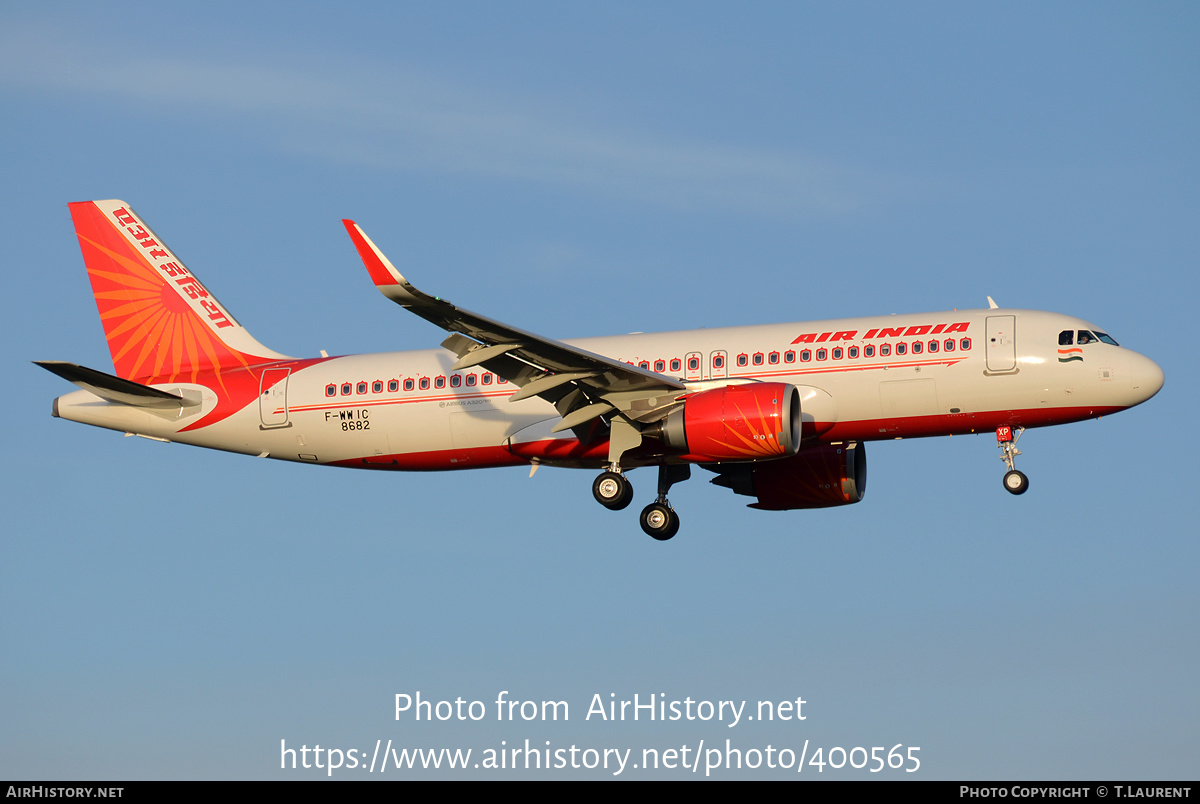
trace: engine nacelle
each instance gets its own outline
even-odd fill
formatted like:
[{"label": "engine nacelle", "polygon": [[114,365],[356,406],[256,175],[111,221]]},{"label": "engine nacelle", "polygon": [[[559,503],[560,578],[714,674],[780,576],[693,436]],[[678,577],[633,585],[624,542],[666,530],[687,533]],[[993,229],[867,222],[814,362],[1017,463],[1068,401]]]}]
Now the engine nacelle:
[{"label": "engine nacelle", "polygon": [[794,455],[800,446],[802,423],[799,394],[793,385],[782,383],[749,383],[712,389],[689,395],[682,406],[671,413],[663,422],[659,435],[669,448],[683,452],[682,459],[700,462],[746,461],[772,460]]},{"label": "engine nacelle", "polygon": [[766,510],[784,510],[829,507],[855,503],[861,500],[865,494],[866,476],[865,446],[857,441],[837,444],[819,444],[786,459],[748,465],[724,465],[718,468],[719,474],[711,483],[730,488],[736,493],[759,498],[748,507]]}]

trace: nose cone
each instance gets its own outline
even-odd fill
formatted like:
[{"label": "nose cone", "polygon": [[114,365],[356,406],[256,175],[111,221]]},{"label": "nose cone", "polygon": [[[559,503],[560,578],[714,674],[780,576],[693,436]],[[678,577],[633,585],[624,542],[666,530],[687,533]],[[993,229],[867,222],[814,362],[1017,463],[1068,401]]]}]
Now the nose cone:
[{"label": "nose cone", "polygon": [[1135,404],[1139,404],[1153,397],[1162,387],[1164,383],[1164,374],[1160,366],[1151,359],[1136,353],[1132,353],[1129,371],[1131,389],[1136,399]]}]

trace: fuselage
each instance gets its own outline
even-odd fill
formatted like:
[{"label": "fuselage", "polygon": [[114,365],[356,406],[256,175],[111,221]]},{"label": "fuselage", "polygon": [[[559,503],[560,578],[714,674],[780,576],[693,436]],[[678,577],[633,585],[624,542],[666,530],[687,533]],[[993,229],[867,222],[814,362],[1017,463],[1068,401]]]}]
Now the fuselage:
[{"label": "fuselage", "polygon": [[[1130,407],[1151,398],[1163,384],[1163,371],[1151,360],[1119,345],[1094,325],[1067,315],[1026,310],[984,309],[578,339],[566,343],[684,381],[688,393],[750,381],[794,384],[800,392],[804,443],[872,440],[994,431],[998,426],[1036,427],[1093,418]],[[56,399],[56,416],[153,438],[267,457],[320,464],[399,470],[443,470],[537,463],[603,467],[609,454],[605,441],[580,442],[571,431],[550,433],[560,414],[539,397],[509,402],[517,387],[481,367],[452,371],[456,355],[440,349],[260,363],[215,374],[197,372],[152,386],[200,400],[200,404],[166,412],[109,403],[83,390]]]}]

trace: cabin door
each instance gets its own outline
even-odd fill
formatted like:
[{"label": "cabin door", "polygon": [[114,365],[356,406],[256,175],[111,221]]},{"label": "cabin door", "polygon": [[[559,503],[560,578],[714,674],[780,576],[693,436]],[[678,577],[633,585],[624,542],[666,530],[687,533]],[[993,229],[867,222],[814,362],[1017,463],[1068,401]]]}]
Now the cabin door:
[{"label": "cabin door", "polygon": [[1015,315],[1001,315],[999,316],[989,316],[986,320],[986,361],[988,370],[994,372],[1013,371],[1016,367],[1015,330]]},{"label": "cabin door", "polygon": [[287,404],[287,387],[290,374],[290,368],[268,368],[263,371],[260,381],[260,417],[262,430],[289,426],[289,416]]}]

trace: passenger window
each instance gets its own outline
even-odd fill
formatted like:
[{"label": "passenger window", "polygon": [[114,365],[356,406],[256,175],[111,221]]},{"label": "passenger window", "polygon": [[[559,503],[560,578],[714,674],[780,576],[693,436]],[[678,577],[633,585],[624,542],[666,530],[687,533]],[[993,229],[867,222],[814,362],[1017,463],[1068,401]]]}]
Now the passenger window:
[{"label": "passenger window", "polygon": [[922,353],[923,349],[923,345],[920,341],[912,343],[912,353],[917,354]]},{"label": "passenger window", "polygon": [[688,358],[688,367],[689,371],[695,371],[699,369],[699,359],[695,357]]},{"label": "passenger window", "polygon": [[825,348],[817,349],[816,358],[819,361],[823,361],[827,359],[828,352]]},{"label": "passenger window", "polygon": [[430,386],[430,381],[428,377],[424,377],[419,380],[419,385],[421,390],[428,390]]},{"label": "passenger window", "polygon": [[466,384],[468,387],[472,387],[476,385],[476,375],[472,374],[468,374],[466,378]]},{"label": "passenger window", "polygon": [[769,363],[773,365],[780,363],[780,354],[777,352],[771,352],[768,357]]},{"label": "passenger window", "polygon": [[962,338],[959,343],[960,350],[969,350],[971,347],[971,338]]},{"label": "passenger window", "polygon": [[863,353],[865,357],[869,358],[874,357],[875,351],[875,345],[868,345],[864,347]]},{"label": "passenger window", "polygon": [[359,382],[357,385],[357,394],[363,394],[367,393],[367,382]]},{"label": "passenger window", "polygon": [[901,342],[896,344],[895,349],[895,353],[898,355],[902,355],[906,354],[907,350],[907,343]]},{"label": "passenger window", "polygon": [[790,350],[784,353],[784,361],[787,363],[794,363],[796,360],[796,355],[795,351]]},{"label": "passenger window", "polygon": [[337,388],[336,384],[330,384],[326,386],[326,396],[331,397],[335,396],[337,392]]},{"label": "passenger window", "polygon": [[715,355],[712,359],[713,367],[717,369],[721,369],[724,368],[724,357],[721,355]]},{"label": "passenger window", "polygon": [[650,366],[649,361],[642,361],[638,363],[638,367],[644,369],[649,370]]},{"label": "passenger window", "polygon": [[763,353],[755,353],[753,357],[753,361],[754,365],[759,366],[763,365],[764,359]]},{"label": "passenger window", "polygon": [[460,387],[461,383],[461,375],[451,375],[450,381],[451,387]]},{"label": "passenger window", "polygon": [[436,377],[434,382],[435,388],[441,389],[445,387],[446,382],[446,378],[443,376]]},{"label": "passenger window", "polygon": [[492,384],[493,379],[493,375],[490,373],[483,373],[481,380],[483,385],[488,385]]},{"label": "passenger window", "polygon": [[404,381],[404,391],[410,391],[414,390],[414,383],[413,379],[409,378]]},{"label": "passenger window", "polygon": [[856,346],[852,346],[847,350],[847,354],[850,359],[854,359],[858,357],[859,353],[859,348]]},{"label": "passenger window", "polygon": [[672,359],[670,363],[671,371],[678,372],[681,368],[681,363],[680,359]]},{"label": "passenger window", "polygon": [[344,383],[341,387],[341,391],[342,395],[348,395],[352,393],[353,387],[351,383]]},{"label": "passenger window", "polygon": [[383,389],[383,385],[382,381],[374,381],[372,384],[372,393],[382,393]]},{"label": "passenger window", "polygon": [[665,361],[661,360],[656,360],[654,364],[654,371],[661,373],[666,370],[666,365]]},{"label": "passenger window", "polygon": [[955,347],[955,343],[954,339],[947,339],[944,343],[944,347],[945,351],[954,351]]},{"label": "passenger window", "polygon": [[737,356],[737,365],[740,367],[744,367],[748,365],[748,355],[743,353]]},{"label": "passenger window", "polygon": [[932,353],[938,352],[939,348],[939,341],[933,340],[928,343],[928,351]]},{"label": "passenger window", "polygon": [[885,357],[891,355],[891,348],[890,344],[880,344],[879,351],[880,356]]},{"label": "passenger window", "polygon": [[801,362],[809,362],[812,358],[812,354],[811,350],[806,349],[801,351],[800,356]]},{"label": "passenger window", "polygon": [[399,381],[394,379],[388,381],[388,392],[397,392],[399,389]]},{"label": "passenger window", "polygon": [[842,359],[843,355],[843,347],[835,347],[832,351],[832,355],[833,359],[838,360]]}]

